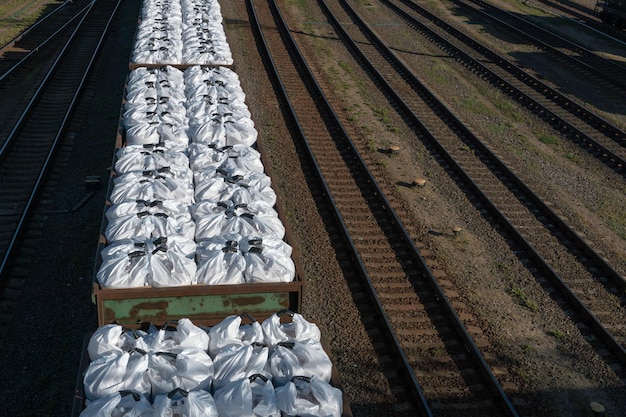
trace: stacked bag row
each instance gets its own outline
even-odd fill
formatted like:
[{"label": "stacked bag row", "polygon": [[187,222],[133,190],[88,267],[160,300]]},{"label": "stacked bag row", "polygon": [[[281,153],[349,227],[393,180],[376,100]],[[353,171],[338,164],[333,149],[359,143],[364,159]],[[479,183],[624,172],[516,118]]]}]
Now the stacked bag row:
[{"label": "stacked bag row", "polygon": [[220,5],[217,0],[157,0],[143,3],[142,11],[132,55],[132,62],[137,64],[180,65],[233,65],[232,55],[223,29]]},{"label": "stacked bag row", "polygon": [[295,277],[295,265],[291,257],[292,249],[284,240],[285,229],[275,209],[276,195],[271,186],[271,179],[265,173],[259,152],[254,147],[257,137],[237,74],[228,68],[193,66],[184,71],[168,66],[161,68],[138,68],[130,73],[123,116],[126,145],[116,152],[113,185],[109,198],[111,206],[106,212],[107,225],[104,232],[108,245],[101,251],[102,263],[97,274],[98,283],[104,288],[161,287],[201,284],[239,284],[263,282],[291,282]]},{"label": "stacked bag row", "polygon": [[279,311],[260,323],[248,316],[250,323],[244,324],[242,316],[230,316],[208,329],[200,328],[187,319],[180,319],[175,327],[169,326],[159,329],[152,327],[145,330],[129,330],[114,324],[101,327],[89,338],[88,353],[91,361],[83,375],[83,385],[88,404],[79,417],[140,416],[170,416],[253,417],[308,416],[341,417],[343,403],[341,390],[331,385],[332,362],[322,347],[319,328],[296,313],[289,312],[291,319],[288,323],[281,320],[283,313]]}]

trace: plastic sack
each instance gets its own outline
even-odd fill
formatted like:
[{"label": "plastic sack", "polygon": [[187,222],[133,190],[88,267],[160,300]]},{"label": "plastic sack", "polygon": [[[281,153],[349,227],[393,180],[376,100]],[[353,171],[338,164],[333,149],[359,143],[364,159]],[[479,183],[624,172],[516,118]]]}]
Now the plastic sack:
[{"label": "plastic sack", "polygon": [[196,225],[191,216],[189,206],[172,200],[164,202],[160,201],[150,202],[141,201],[133,202],[124,202],[112,205],[106,212],[107,223],[104,234],[108,242],[135,238],[144,240],[165,237],[171,238],[176,237],[187,240],[193,240],[195,236]]},{"label": "plastic sack", "polygon": [[125,143],[128,145],[156,145],[165,147],[176,151],[185,152],[190,140],[189,136],[187,132],[189,126],[173,126],[160,123],[155,124],[139,124],[126,129],[125,134]]},{"label": "plastic sack", "polygon": [[302,376],[315,377],[325,382],[330,382],[332,373],[332,363],[330,359],[319,342],[299,343],[301,342],[282,342],[277,345],[271,347],[269,355],[268,363],[274,385],[279,386],[286,384],[295,376]]},{"label": "plastic sack", "polygon": [[329,384],[314,377],[303,377],[297,376],[285,385],[277,387],[275,390],[278,407],[284,417],[341,417],[342,410],[343,406],[342,393],[338,388],[333,387]]},{"label": "plastic sack", "polygon": [[153,98],[149,97],[142,102],[134,103],[126,103],[126,109],[123,114],[123,121],[124,127],[129,128],[136,125],[145,124],[156,124],[161,123],[179,126],[188,124],[185,107],[181,104],[172,104],[167,97]]},{"label": "plastic sack", "polygon": [[236,169],[251,171],[264,172],[264,168],[259,152],[253,148],[245,145],[239,145],[219,147],[212,146],[200,143],[194,143],[189,146],[189,165],[193,171],[215,170],[219,169],[230,172]]},{"label": "plastic sack", "polygon": [[216,114],[207,122],[194,126],[190,130],[190,134],[193,142],[197,142],[209,144],[213,143],[219,146],[242,144],[242,145],[251,146],[256,142],[258,134],[254,126],[254,122],[249,118],[234,119],[228,116]]},{"label": "plastic sack", "polygon": [[165,327],[158,329],[153,329],[143,335],[144,343],[149,349],[176,353],[186,349],[197,349],[207,351],[209,344],[209,334],[203,329],[197,326],[188,318],[182,318],[174,322],[168,322]]},{"label": "plastic sack", "polygon": [[245,280],[249,283],[272,282],[290,282],[294,280],[295,276],[295,265],[291,257],[292,249],[289,245],[282,240],[270,237],[265,238],[256,238],[244,240],[240,243],[241,250],[246,260],[246,267],[244,273]]},{"label": "plastic sack", "polygon": [[[247,314],[245,315],[232,315],[223,319],[217,324],[210,328],[208,332],[209,338],[209,342],[208,349],[212,359],[219,353],[224,350],[235,350],[244,346],[252,344],[260,344],[264,342],[264,335],[260,323]],[[250,323],[243,323],[244,318],[250,319]]]},{"label": "plastic sack", "polygon": [[127,352],[135,348],[143,349],[145,346],[142,342],[142,337],[147,333],[141,330],[135,330],[125,329],[121,326],[116,324],[108,324],[98,328],[90,337],[87,348],[90,359],[94,360],[102,356],[114,353],[119,355],[123,352]]},{"label": "plastic sack", "polygon": [[173,166],[177,170],[189,168],[189,159],[184,153],[172,150],[156,144],[149,144],[145,145],[131,145],[125,146],[116,151],[116,155],[115,170],[117,174],[121,174],[132,171],[157,170],[167,167]]},{"label": "plastic sack", "polygon": [[220,388],[215,391],[214,396],[215,401],[220,417],[280,417],[281,415],[277,407],[276,398],[274,388],[270,380],[262,375],[256,374],[240,380],[233,381]]},{"label": "plastic sack", "polygon": [[269,346],[273,346],[277,345],[281,342],[300,342],[304,343],[311,342],[321,342],[321,333],[317,325],[306,320],[301,314],[286,310],[282,310],[273,314],[261,323],[265,337],[265,343]]},{"label": "plastic sack", "polygon": [[226,73],[222,74],[223,70],[219,70],[220,74],[214,71],[191,74],[186,74],[185,94],[192,103],[207,98],[213,102],[224,101],[238,105],[245,104],[246,95],[241,87],[238,77]]},{"label": "plastic sack", "polygon": [[200,99],[196,99],[188,102],[187,109],[187,116],[189,120],[189,126],[199,125],[211,121],[212,118],[217,115],[224,117],[229,117],[233,120],[237,120],[245,118],[251,118],[251,114],[247,106],[244,102],[237,100],[230,100],[225,97],[215,99],[205,96]]},{"label": "plastic sack", "polygon": [[154,400],[154,417],[218,417],[218,411],[214,400],[210,393],[206,391],[188,391],[178,388],[166,394],[157,395]]},{"label": "plastic sack", "polygon": [[185,176],[176,178],[171,172],[162,172],[148,171],[142,172],[132,171],[114,178],[110,198],[111,204],[118,204],[124,202],[140,200],[176,200],[188,204],[193,204],[195,201],[193,184],[189,177]]},{"label": "plastic sack", "polygon": [[181,388],[187,391],[198,390],[209,390],[213,379],[214,369],[214,364],[207,352],[200,349],[185,349],[176,353],[167,351],[163,352],[150,352],[148,369],[146,371],[146,377],[150,384],[151,391],[152,395],[165,394],[176,388]]},{"label": "plastic sack", "polygon": [[83,380],[83,384],[86,397],[90,401],[125,390],[135,390],[141,393],[149,393],[151,387],[146,372],[148,369],[148,357],[147,352],[138,349],[134,349],[128,352],[114,353],[104,355],[91,362],[85,371]]},{"label": "plastic sack", "polygon": [[86,398],[93,400],[120,391],[132,389],[141,393],[163,394],[169,392],[178,387],[188,390],[208,390],[212,382],[213,370],[213,362],[205,351],[198,349],[185,349],[177,353],[157,351],[146,351],[138,349],[133,350],[119,354],[114,353],[102,356],[91,362],[85,372],[83,382]]},{"label": "plastic sack", "polygon": [[195,254],[196,244],[193,240],[186,240],[160,238],[153,240],[142,241],[134,240],[123,240],[115,242],[105,247],[101,252],[102,262],[96,276],[101,286],[112,288],[122,288],[139,287],[148,285],[157,287],[170,286],[190,285],[195,283],[196,265],[194,258]]},{"label": "plastic sack", "polygon": [[218,235],[229,235],[252,236],[263,238],[273,238],[282,239],[285,235],[285,228],[276,211],[264,201],[258,201],[247,204],[234,204],[231,200],[217,203],[209,202],[200,202],[193,206],[192,213],[196,225],[195,236],[197,242]]},{"label": "plastic sack", "polygon": [[270,177],[263,173],[255,171],[246,171],[238,169],[231,171],[219,170],[214,170],[198,171],[194,172],[195,194],[196,201],[211,201],[215,203],[228,200],[232,200],[235,204],[246,203],[250,203],[254,201],[263,201],[273,207],[276,203],[276,195],[271,186],[271,181]]},{"label": "plastic sack", "polygon": [[122,391],[109,394],[87,404],[86,408],[81,412],[79,417],[153,417],[153,407],[146,397],[134,391]]},{"label": "plastic sack", "polygon": [[267,364],[269,351],[267,345],[251,344],[241,347],[231,346],[231,349],[222,349],[215,357],[213,361],[214,365],[214,375],[213,386],[215,390],[220,388],[231,382],[243,379],[253,374],[261,374],[268,378],[272,377],[267,368]]},{"label": "plastic sack", "polygon": [[198,284],[223,285],[241,284],[245,283],[243,272],[246,266],[245,260],[238,248],[237,236],[218,236],[198,242],[196,252],[196,259],[197,265],[196,280]]},{"label": "plastic sack", "polygon": [[236,72],[229,68],[225,67],[192,66],[183,71],[183,75],[186,88],[186,93],[189,97],[193,97],[189,93],[189,89],[192,89],[204,82],[214,83],[218,82],[223,84],[230,88],[235,89],[240,88],[239,76]]}]

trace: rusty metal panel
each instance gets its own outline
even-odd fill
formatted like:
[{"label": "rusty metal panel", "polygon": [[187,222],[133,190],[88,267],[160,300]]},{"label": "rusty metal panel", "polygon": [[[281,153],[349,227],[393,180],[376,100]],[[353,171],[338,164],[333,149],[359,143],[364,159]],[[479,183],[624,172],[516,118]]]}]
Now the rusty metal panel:
[{"label": "rusty metal panel", "polygon": [[197,285],[157,288],[146,287],[123,289],[105,289],[94,283],[93,298],[98,310],[98,321],[99,327],[113,322],[132,327],[137,326],[143,322],[161,323],[186,317],[199,324],[210,326],[230,315],[248,313],[258,320],[262,320],[274,313],[285,308],[295,312],[301,312],[303,281],[297,280],[289,283],[268,283],[229,285]]},{"label": "rusty metal panel", "polygon": [[211,294],[155,297],[137,297],[118,299],[103,299],[101,303],[102,324],[114,322],[124,325],[132,325],[144,322],[164,322],[181,318],[189,318],[194,322],[208,325],[218,321],[230,315],[239,315],[245,313],[249,313],[260,320],[282,309],[290,307],[290,293],[284,292],[269,292],[245,294],[240,293],[224,294]]}]

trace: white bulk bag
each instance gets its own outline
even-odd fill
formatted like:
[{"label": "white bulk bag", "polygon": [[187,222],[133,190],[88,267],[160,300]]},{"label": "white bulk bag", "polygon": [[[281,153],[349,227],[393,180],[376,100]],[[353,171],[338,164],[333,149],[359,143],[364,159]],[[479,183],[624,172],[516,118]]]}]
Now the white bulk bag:
[{"label": "white bulk bag", "polygon": [[135,348],[145,349],[145,345],[141,342],[141,338],[147,333],[141,330],[135,330],[125,329],[121,326],[117,324],[108,324],[98,328],[90,337],[87,348],[90,359],[94,360],[102,356],[113,353],[120,354],[125,351],[129,351]]},{"label": "white bulk bag", "polygon": [[123,210],[128,210],[128,206],[139,208],[136,204],[130,203],[121,203],[112,206],[106,211],[107,223],[104,234],[108,242],[112,242],[125,239],[148,239],[162,237],[166,237],[170,238],[177,237],[187,240],[193,240],[195,236],[195,232],[196,226],[189,212],[169,214],[165,211],[149,210],[138,211],[134,213],[130,212],[124,214]]},{"label": "white bulk bag", "polygon": [[265,337],[265,343],[270,346],[274,346],[281,342],[289,341],[290,342],[300,342],[304,343],[321,341],[321,332],[316,324],[306,320],[301,314],[292,312],[288,310],[282,310],[273,314],[261,323]]},{"label": "white bulk bag", "polygon": [[148,200],[176,200],[188,204],[193,204],[194,200],[194,194],[193,183],[187,178],[174,178],[167,173],[157,173],[153,175],[153,171],[148,171],[144,174],[143,172],[132,171],[114,178],[110,198],[111,204],[118,204],[125,201]]},{"label": "white bulk bag", "polygon": [[186,349],[197,349],[207,351],[209,344],[209,335],[205,330],[195,325],[192,321],[187,318],[182,318],[174,322],[169,322],[164,328],[154,329],[148,333],[143,337],[146,346],[151,350],[172,352],[176,353]]},{"label": "white bulk bag", "polygon": [[182,41],[178,39],[170,39],[171,34],[161,33],[163,40],[146,39],[144,34],[151,29],[147,28],[141,30],[140,34],[141,38],[137,39],[134,45],[132,56],[132,62],[139,64],[176,64],[182,62]]},{"label": "white bulk bag", "polygon": [[258,134],[254,126],[254,122],[249,118],[243,118],[234,120],[227,116],[213,115],[210,121],[192,127],[191,132],[192,141],[210,144],[213,143],[219,146],[241,144],[251,146],[256,142]]},{"label": "white bulk bag", "polygon": [[197,267],[196,280],[198,284],[223,285],[241,284],[245,283],[243,272],[246,266],[244,258],[238,248],[237,236],[216,236],[197,243],[196,256]]},{"label": "white bulk bag", "polygon": [[[206,81],[211,82],[219,82],[225,84],[229,88],[240,88],[240,83],[238,74],[230,68],[223,67],[191,66],[184,71],[183,75],[185,80],[186,92],[190,91],[189,88],[193,89],[195,87]],[[193,96],[188,94],[188,98]]]},{"label": "white bulk bag", "polygon": [[214,378],[213,383],[214,391],[231,382],[243,379],[254,374],[261,374],[269,378],[271,377],[267,364],[269,351],[266,345],[249,344],[242,347],[237,347],[231,344],[231,349],[222,349],[215,357],[213,361],[214,365]]},{"label": "white bulk bag", "polygon": [[194,241],[171,238],[160,238],[153,240],[140,241],[136,240],[123,240],[114,242],[106,247],[101,251],[102,263],[96,276],[101,286],[109,288],[126,288],[150,285],[155,287],[170,286],[190,285],[195,283],[196,266],[194,258],[196,245]]},{"label": "white bulk bag", "polygon": [[210,387],[213,379],[214,369],[214,364],[207,352],[200,349],[184,349],[176,353],[170,352],[149,352],[149,365],[146,371],[146,377],[150,384],[152,395],[166,394],[176,388],[180,388],[187,391],[198,390],[203,390],[207,391]]},{"label": "white bulk bag", "polygon": [[188,124],[188,120],[186,116],[186,112],[184,107],[175,108],[167,110],[159,107],[153,110],[142,106],[134,106],[125,111],[123,115],[124,121],[123,120],[124,126],[127,129],[137,125],[141,125],[166,124],[174,126],[184,126]]},{"label": "white bulk bag", "polygon": [[330,382],[332,371],[332,363],[330,359],[319,342],[310,342],[306,343],[294,342],[282,342],[277,345],[271,347],[269,353],[269,358],[268,363],[274,385],[279,386],[284,385],[290,381],[294,376],[314,376],[325,382]]},{"label": "white bulk bag", "polygon": [[102,262],[96,275],[97,280],[102,287],[115,288],[124,288],[139,287],[147,285],[147,277],[150,269],[148,254],[145,249],[145,243],[142,247],[140,242],[129,240],[112,242],[101,251]]},{"label": "white bulk bag", "polygon": [[248,171],[264,172],[264,167],[262,162],[260,153],[252,147],[244,145],[239,145],[220,147],[210,146],[206,144],[198,143],[192,143],[189,147],[189,166],[194,171],[213,170],[222,169],[226,171],[230,171],[237,169]]},{"label": "white bulk bag", "polygon": [[226,234],[222,232],[230,214],[228,202],[221,202],[217,203],[209,202],[201,202],[191,206],[196,228],[195,240],[198,242],[213,237]]},{"label": "white bulk bag", "polygon": [[148,354],[144,351],[138,349],[134,349],[128,352],[116,353],[111,353],[100,357],[90,363],[84,373],[83,384],[86,398],[90,401],[125,390],[135,390],[141,393],[150,393],[151,386],[147,377],[147,373],[149,361]]},{"label": "white bulk bag", "polygon": [[[224,349],[230,350],[235,349],[252,344],[260,344],[264,342],[264,335],[260,323],[252,318],[248,315],[232,315],[223,319],[217,324],[209,329],[208,333],[209,337],[209,354],[213,358]],[[242,324],[244,318],[249,318],[252,322],[247,324]]]},{"label": "white bulk bag", "polygon": [[229,235],[252,236],[264,238],[272,238],[282,239],[285,234],[285,229],[275,210],[264,201],[255,201],[248,204],[234,204],[231,200],[217,203],[209,202],[202,202],[195,204],[192,208],[192,214],[196,224],[196,240],[198,241],[218,235]]},{"label": "white bulk bag", "polygon": [[214,398],[220,417],[280,417],[281,415],[277,407],[275,392],[271,380],[262,375],[256,374],[244,379],[233,381],[216,390],[214,394]]},{"label": "white bulk bag", "polygon": [[[193,240],[178,239],[174,236],[173,238],[167,238],[167,244],[160,244],[153,249],[150,254],[150,275],[148,278],[148,285],[155,287],[165,287],[191,285],[196,283],[196,273],[197,267],[195,261],[195,254],[196,244]],[[166,239],[162,236],[161,240]]]},{"label": "white bulk bag", "polygon": [[238,80],[225,82],[207,77],[203,79],[196,77],[192,78],[190,75],[190,83],[185,86],[185,94],[188,98],[188,102],[195,103],[201,101],[209,101],[215,103],[220,103],[236,106],[245,106],[245,100],[246,96],[241,87]]},{"label": "white bulk bag", "polygon": [[218,417],[218,411],[214,400],[212,396],[209,392],[200,390],[192,391],[188,391],[178,388],[166,394],[157,395],[154,400],[154,417]]},{"label": "white bulk bag", "polygon": [[229,117],[233,120],[238,120],[244,118],[251,118],[251,115],[246,104],[238,101],[229,101],[228,98],[213,98],[206,96],[205,96],[188,101],[187,114],[189,125],[197,125],[209,122],[215,116]]},{"label": "white bulk bag", "polygon": [[314,377],[294,377],[292,381],[282,386],[277,387],[275,391],[278,407],[284,417],[341,417],[342,409],[342,392],[337,388],[333,387],[329,384]]},{"label": "white bulk bag", "polygon": [[232,54],[229,46],[224,37],[220,37],[212,40],[204,36],[195,34],[184,33],[183,38],[182,59],[184,63],[194,65],[232,65],[233,61]]},{"label": "white bulk bag", "polygon": [[88,403],[81,413],[79,417],[153,417],[153,409],[152,405],[145,396],[134,391],[124,391],[122,392],[117,392],[107,395]]},{"label": "white bulk bag", "polygon": [[145,145],[131,145],[120,148],[116,153],[115,171],[118,175],[132,171],[157,170],[166,167],[179,167],[176,169],[186,168],[190,166],[190,162],[188,157],[184,153],[175,151],[156,144],[149,144]]},{"label": "white bulk bag", "polygon": [[246,268],[244,272],[245,281],[249,283],[272,282],[290,282],[294,280],[295,276],[295,265],[291,257],[292,249],[287,243],[280,239],[269,237],[264,238],[257,238],[249,240],[244,240],[240,242],[241,250],[246,260]]},{"label": "white bulk bag", "polygon": [[276,203],[276,194],[271,186],[271,181],[270,177],[263,173],[256,171],[249,171],[238,169],[229,172],[219,169],[214,171],[208,170],[194,172],[195,194],[196,201],[211,201],[216,203],[222,201],[231,200],[237,204],[244,203],[250,203],[254,201],[263,201],[273,207]]}]

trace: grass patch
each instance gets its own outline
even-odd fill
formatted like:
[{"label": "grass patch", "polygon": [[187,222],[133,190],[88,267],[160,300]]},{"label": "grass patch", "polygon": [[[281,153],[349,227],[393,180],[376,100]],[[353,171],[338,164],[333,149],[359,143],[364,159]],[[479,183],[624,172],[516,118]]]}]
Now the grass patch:
[{"label": "grass patch", "polygon": [[550,146],[555,146],[561,143],[559,140],[556,136],[548,134],[541,134],[538,138],[540,142]]},{"label": "grass patch", "polygon": [[494,134],[502,135],[506,133],[506,132],[510,130],[511,126],[508,122],[501,122],[503,123],[492,124],[488,125],[487,130],[488,128],[488,131]]},{"label": "grass patch", "polygon": [[563,331],[556,329],[558,330],[553,330],[548,332],[550,336],[554,337],[556,340],[561,341],[565,338],[565,334]]},{"label": "grass patch", "polygon": [[620,206],[619,202],[613,200],[608,198],[600,202],[598,212],[605,220],[608,227],[622,239],[626,239],[626,211]]},{"label": "grass patch", "polygon": [[514,300],[519,304],[527,308],[533,312],[537,312],[539,309],[538,305],[525,294],[525,291],[520,287],[515,286],[511,290],[511,295]]},{"label": "grass patch", "polygon": [[287,4],[291,6],[299,8],[304,10],[308,2],[307,0],[287,0],[286,3]]},{"label": "grass patch", "polygon": [[433,78],[436,82],[446,86],[450,85],[452,78],[449,73],[448,67],[439,63],[435,63],[430,69],[430,72],[429,76]]},{"label": "grass patch", "polygon": [[463,107],[476,114],[488,114],[492,113],[486,104],[482,101],[475,97],[469,98],[463,98],[459,100],[460,103]]}]

